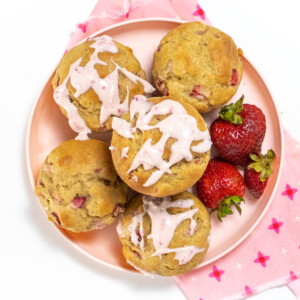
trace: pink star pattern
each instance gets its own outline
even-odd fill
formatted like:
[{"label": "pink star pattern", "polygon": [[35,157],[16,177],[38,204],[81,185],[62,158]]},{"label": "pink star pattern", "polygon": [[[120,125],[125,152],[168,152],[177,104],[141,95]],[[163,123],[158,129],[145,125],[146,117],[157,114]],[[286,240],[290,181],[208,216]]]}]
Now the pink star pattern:
[{"label": "pink star pattern", "polygon": [[279,222],[274,218],[272,218],[272,223],[268,228],[268,229],[273,230],[278,234],[280,232],[280,228],[283,224],[283,222]]},{"label": "pink star pattern", "polygon": [[86,30],[89,23],[87,22],[83,22],[85,23],[80,23],[75,26],[82,31],[84,33],[86,33]]},{"label": "pink star pattern", "polygon": [[294,194],[299,190],[295,188],[293,188],[288,184],[286,184],[286,190],[282,192],[282,195],[287,196],[288,196],[289,199],[292,200],[294,199]]},{"label": "pink star pattern", "polygon": [[245,293],[244,291],[243,296],[245,296],[245,297],[253,295],[255,292],[255,290],[251,289],[247,284],[245,287]]},{"label": "pink star pattern", "polygon": [[197,8],[194,12],[193,14],[194,16],[198,16],[203,20],[205,20],[205,13],[203,9],[201,8],[199,4],[197,4]]},{"label": "pink star pattern", "polygon": [[265,256],[262,254],[263,253],[259,251],[258,253],[258,257],[253,261],[256,263],[260,263],[262,266],[263,267],[265,268],[266,266],[266,260],[267,262],[270,258],[270,256]]},{"label": "pink star pattern", "polygon": [[290,272],[290,278],[288,278],[292,281],[293,281],[299,278],[298,277],[298,276],[293,273],[295,272],[291,271]]},{"label": "pink star pattern", "polygon": [[216,278],[216,279],[219,283],[221,280],[221,275],[224,274],[225,271],[223,270],[219,270],[214,264],[213,269],[213,273],[212,271],[209,275],[209,277],[212,277]]}]

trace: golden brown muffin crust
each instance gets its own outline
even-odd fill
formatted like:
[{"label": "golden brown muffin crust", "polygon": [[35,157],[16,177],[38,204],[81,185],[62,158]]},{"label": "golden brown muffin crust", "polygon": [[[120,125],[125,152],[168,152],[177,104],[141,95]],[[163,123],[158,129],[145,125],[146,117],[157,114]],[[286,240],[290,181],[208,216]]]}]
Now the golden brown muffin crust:
[{"label": "golden brown muffin crust", "polygon": [[200,112],[207,112],[214,108],[218,108],[228,102],[236,92],[242,77],[243,67],[241,59],[242,55],[242,51],[238,49],[231,37],[216,28],[197,22],[189,22],[178,26],[167,33],[167,35],[163,38],[154,54],[154,63],[152,73],[154,82],[159,91],[164,95],[177,96],[194,106]]},{"label": "golden brown muffin crust", "polygon": [[39,175],[35,192],[50,219],[59,225],[65,228],[76,232],[87,231],[100,228],[106,224],[112,223],[116,215],[120,213],[126,202],[127,198],[127,189],[118,177],[114,169],[110,152],[105,144],[97,140],[91,139],[84,141],[71,140],[64,142],[50,153],[42,165]]}]

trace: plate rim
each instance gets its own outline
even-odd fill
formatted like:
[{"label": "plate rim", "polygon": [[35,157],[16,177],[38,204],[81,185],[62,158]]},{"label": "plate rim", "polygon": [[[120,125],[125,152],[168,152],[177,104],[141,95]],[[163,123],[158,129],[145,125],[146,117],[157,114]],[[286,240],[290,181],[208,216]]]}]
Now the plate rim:
[{"label": "plate rim", "polygon": [[[229,253],[243,242],[253,231],[264,217],[274,198],[274,195],[277,190],[282,173],[284,154],[285,154],[284,131],[276,99],[265,79],[263,72],[252,63],[252,60],[250,60],[243,55],[243,57],[252,67],[260,78],[269,94],[273,102],[276,113],[276,115],[280,130],[280,142],[281,153],[277,178],[273,190],[267,203],[259,217],[247,231],[245,235],[224,251],[208,260],[199,264],[194,270],[205,266],[221,258]],[[57,67],[57,63],[53,70],[37,92],[31,108],[27,123],[26,136],[25,143],[27,174],[29,177],[33,191],[35,188],[35,182],[34,180],[30,162],[30,139],[32,122],[36,107],[47,82],[55,71]],[[136,23],[159,22],[168,22],[180,24],[192,21],[178,19],[154,17],[155,18],[140,18],[116,23],[101,29],[82,39],[78,44],[80,44],[88,38],[92,38],[107,31],[120,27]],[[68,243],[81,253],[98,263],[115,270],[133,274],[143,274],[135,270],[130,270],[104,261],[94,256],[83,249],[64,234],[52,221],[51,224]],[[38,202],[40,207],[44,214],[46,214],[39,201]]]}]

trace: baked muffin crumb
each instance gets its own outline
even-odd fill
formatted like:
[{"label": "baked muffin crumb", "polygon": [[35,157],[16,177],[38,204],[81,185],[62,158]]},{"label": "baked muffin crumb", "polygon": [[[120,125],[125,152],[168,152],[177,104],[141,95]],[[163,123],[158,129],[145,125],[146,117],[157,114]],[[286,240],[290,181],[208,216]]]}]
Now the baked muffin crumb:
[{"label": "baked muffin crumb", "polygon": [[35,190],[35,193],[48,216],[53,222],[62,227],[75,232],[83,232],[102,228],[113,222],[116,217],[124,211],[127,198],[128,187],[119,179],[114,169],[110,152],[105,144],[97,140],[92,139],[84,141],[71,140],[64,142],[50,153],[44,162],[40,172]]},{"label": "baked muffin crumb", "polygon": [[236,92],[240,83],[243,74],[242,53],[241,49],[238,49],[231,37],[216,28],[197,22],[189,22],[178,26],[167,33],[167,35],[163,38],[154,54],[154,61],[152,73],[154,83],[163,96],[177,96],[195,107],[198,111],[203,113],[222,106],[230,100]]}]

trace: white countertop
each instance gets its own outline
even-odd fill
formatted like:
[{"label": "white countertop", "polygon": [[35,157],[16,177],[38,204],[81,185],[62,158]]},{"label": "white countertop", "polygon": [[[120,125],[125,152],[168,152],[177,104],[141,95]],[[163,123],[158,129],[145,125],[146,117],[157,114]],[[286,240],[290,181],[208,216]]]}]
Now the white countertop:
[{"label": "white countertop", "polygon": [[[45,81],[65,50],[65,46],[76,23],[84,22],[97,0],[55,0],[47,1],[29,0],[4,1],[0,2],[0,21],[1,43],[0,49],[1,127],[2,140],[0,148],[1,207],[0,248],[0,299],[132,299],[186,299],[172,278],[161,278],[153,280],[139,275],[121,273],[95,263],[72,248],[56,231],[49,223],[36,200],[30,185],[25,162],[25,134],[29,113],[34,99]],[[283,125],[300,141],[300,97],[299,93],[300,79],[300,40],[299,36],[300,22],[299,12],[300,0],[263,0],[202,0],[200,3],[215,26],[230,34],[262,74],[268,85],[282,114]],[[252,299],[296,299],[287,287],[280,287],[256,295]]]}]

